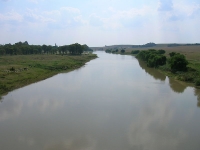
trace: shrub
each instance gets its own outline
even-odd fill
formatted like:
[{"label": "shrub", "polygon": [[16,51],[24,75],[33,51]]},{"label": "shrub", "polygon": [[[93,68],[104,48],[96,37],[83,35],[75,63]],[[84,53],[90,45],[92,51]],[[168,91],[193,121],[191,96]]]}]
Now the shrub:
[{"label": "shrub", "polygon": [[141,51],[137,50],[134,50],[130,53],[133,54],[137,54]]},{"label": "shrub", "polygon": [[110,49],[106,49],[105,53],[106,52],[107,53],[111,53],[111,50]]},{"label": "shrub", "polygon": [[123,49],[122,48],[121,53],[125,53],[125,50]]},{"label": "shrub", "polygon": [[15,69],[16,68],[12,67],[11,66],[10,71],[15,71]]},{"label": "shrub", "polygon": [[166,57],[163,55],[159,54],[159,52],[153,49],[151,49],[147,51],[140,51],[137,55],[136,57],[145,61],[147,61],[147,66],[152,67],[156,67],[161,66],[166,64]]},{"label": "shrub", "polygon": [[159,52],[157,53],[161,54],[165,54],[165,50],[161,50],[163,49],[157,51]]},{"label": "shrub", "polygon": [[170,57],[173,57],[176,53],[175,52],[171,52],[170,54],[169,52]]},{"label": "shrub", "polygon": [[175,54],[172,56],[171,57],[169,60],[170,65],[172,72],[181,71],[186,71],[187,69],[188,61],[186,60],[184,55],[176,53],[177,54]]},{"label": "shrub", "polygon": [[196,86],[200,86],[200,78],[199,78],[195,80],[195,84]]}]

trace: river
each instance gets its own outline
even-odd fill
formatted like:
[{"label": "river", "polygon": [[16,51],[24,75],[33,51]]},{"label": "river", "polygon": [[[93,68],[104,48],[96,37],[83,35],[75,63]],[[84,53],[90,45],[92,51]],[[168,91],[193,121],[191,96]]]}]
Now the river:
[{"label": "river", "polygon": [[139,62],[135,57],[122,55],[110,54],[103,52],[94,52],[100,57],[89,62],[83,67],[68,73],[59,74],[47,79],[13,91],[1,98],[0,109],[0,149],[3,150],[200,150],[200,90],[194,88],[188,84],[176,81],[165,76],[156,70],[148,68],[143,62]]}]

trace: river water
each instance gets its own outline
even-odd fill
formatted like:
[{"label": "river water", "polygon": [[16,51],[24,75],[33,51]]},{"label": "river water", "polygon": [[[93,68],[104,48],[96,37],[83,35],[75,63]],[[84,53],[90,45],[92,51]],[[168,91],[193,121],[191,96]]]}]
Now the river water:
[{"label": "river water", "polygon": [[45,80],[11,92],[1,99],[0,108],[0,150],[200,150],[200,91],[185,83],[175,81],[165,76],[154,69],[147,68],[143,62],[140,62],[132,56],[109,54],[102,52],[96,52],[99,58],[89,62],[83,67],[72,72],[60,74]]}]

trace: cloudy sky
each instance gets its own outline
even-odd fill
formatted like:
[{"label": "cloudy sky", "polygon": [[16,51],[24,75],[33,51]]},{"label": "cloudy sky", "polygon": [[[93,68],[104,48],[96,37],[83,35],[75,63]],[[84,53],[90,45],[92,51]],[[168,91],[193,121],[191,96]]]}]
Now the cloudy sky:
[{"label": "cloudy sky", "polygon": [[89,46],[99,46],[119,44],[144,44],[148,42],[163,43],[200,43],[200,0],[0,0],[0,44],[13,43],[20,41],[27,41],[31,44],[42,44],[53,45],[57,42],[57,45],[65,45],[75,43],[86,44]]}]

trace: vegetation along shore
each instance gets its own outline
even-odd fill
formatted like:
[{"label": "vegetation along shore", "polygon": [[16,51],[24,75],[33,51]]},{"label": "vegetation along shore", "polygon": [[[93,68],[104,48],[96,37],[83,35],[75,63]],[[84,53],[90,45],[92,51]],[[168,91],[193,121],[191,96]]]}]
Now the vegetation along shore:
[{"label": "vegetation along shore", "polygon": [[187,82],[194,83],[195,86],[199,88],[200,86],[200,44],[163,44],[147,43],[147,44],[140,46],[133,46],[128,48],[126,47],[125,49],[122,45],[120,48],[116,47],[114,48],[106,49],[106,53],[110,53],[128,55],[134,55],[139,59],[145,62],[148,67],[152,68],[156,68],[161,71],[167,76],[175,78],[175,79]]},{"label": "vegetation along shore", "polygon": [[20,42],[13,44],[0,45],[0,95],[5,94],[10,91],[38,81],[40,81],[57,74],[63,72],[67,72],[78,68],[82,66],[87,62],[98,57],[94,54],[92,54],[92,50],[86,45],[81,45],[77,43],[58,47],[57,45],[53,46],[41,45],[43,46],[35,45],[29,45],[28,42]]}]

